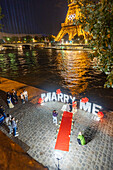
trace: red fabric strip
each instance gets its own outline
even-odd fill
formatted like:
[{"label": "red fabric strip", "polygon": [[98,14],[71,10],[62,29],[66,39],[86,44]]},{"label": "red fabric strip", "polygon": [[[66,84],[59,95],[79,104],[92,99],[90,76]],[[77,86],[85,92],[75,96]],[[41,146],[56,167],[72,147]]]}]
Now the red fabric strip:
[{"label": "red fabric strip", "polygon": [[63,113],[62,120],[60,126],[59,131],[56,142],[55,149],[65,151],[69,151],[69,147],[70,137],[69,137],[71,130],[72,116],[74,115],[70,112],[64,111]]}]

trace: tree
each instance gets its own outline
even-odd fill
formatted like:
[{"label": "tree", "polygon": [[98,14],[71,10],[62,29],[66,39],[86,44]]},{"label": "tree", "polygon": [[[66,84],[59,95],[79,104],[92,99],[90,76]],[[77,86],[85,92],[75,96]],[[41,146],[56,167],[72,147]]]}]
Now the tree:
[{"label": "tree", "polygon": [[40,42],[40,37],[39,36],[35,36],[34,39],[38,42]]},{"label": "tree", "polygon": [[7,36],[3,37],[3,39],[4,39],[6,43],[11,43],[11,38],[9,37],[5,37]]},{"label": "tree", "polygon": [[47,39],[51,42],[54,41],[55,37],[53,35],[49,35],[48,37],[47,35]]},{"label": "tree", "polygon": [[16,43],[18,42],[19,38],[15,36],[14,36],[12,37],[11,38],[11,42]]},{"label": "tree", "polygon": [[83,14],[79,21],[79,24],[81,24],[83,29],[87,32],[87,35],[89,35],[89,43],[90,47],[95,51],[89,56],[93,59],[96,58],[97,60],[95,68],[99,69],[104,72],[107,76],[107,80],[104,86],[105,87],[112,87],[113,89],[113,50],[112,52],[113,46],[113,1],[111,0],[102,0],[98,1],[94,0],[93,1],[87,0],[82,0],[83,5],[81,8],[81,13]]},{"label": "tree", "polygon": [[32,42],[32,36],[28,35],[26,36],[25,36],[27,44],[28,43]]}]

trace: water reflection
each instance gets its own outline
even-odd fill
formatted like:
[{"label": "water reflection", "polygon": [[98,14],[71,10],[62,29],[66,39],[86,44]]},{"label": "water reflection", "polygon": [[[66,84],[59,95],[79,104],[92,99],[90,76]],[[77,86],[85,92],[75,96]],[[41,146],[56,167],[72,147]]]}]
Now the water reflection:
[{"label": "water reflection", "polygon": [[[57,90],[55,89],[60,88],[62,90],[70,91],[72,95],[84,92],[88,87],[89,84],[93,82],[94,76],[94,71],[92,67],[92,63],[90,61],[88,57],[88,53],[83,51],[73,51],[63,50],[41,49],[37,49],[35,50],[15,51],[5,52],[0,54],[0,75],[4,77],[22,82],[31,85],[50,91]],[[95,75],[96,77],[96,73],[95,71]]]},{"label": "water reflection", "polygon": [[[64,55],[64,59],[63,66],[65,69],[65,71],[61,72],[61,75],[64,79],[64,81],[66,85],[70,90],[72,95],[77,94],[82,92],[86,89],[88,84],[87,80],[87,76],[86,78],[85,74],[89,68],[90,66],[90,61],[87,56],[87,53],[83,52],[75,51],[73,53],[69,51],[66,51],[63,55]],[[59,65],[60,67],[62,66],[60,65]]]}]

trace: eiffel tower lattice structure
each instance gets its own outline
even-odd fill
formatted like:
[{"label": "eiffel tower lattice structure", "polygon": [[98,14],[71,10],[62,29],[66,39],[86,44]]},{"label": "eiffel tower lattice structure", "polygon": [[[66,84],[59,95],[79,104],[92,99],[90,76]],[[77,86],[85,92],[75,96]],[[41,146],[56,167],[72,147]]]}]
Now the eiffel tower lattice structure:
[{"label": "eiffel tower lattice structure", "polygon": [[80,23],[78,26],[77,24],[77,20],[79,20],[79,18],[80,18],[82,14],[80,12],[80,7],[82,6],[82,2],[81,4],[80,0],[68,0],[68,9],[67,14],[65,20],[65,22],[63,23],[61,23],[61,29],[56,38],[55,37],[55,41],[60,41],[64,36],[64,35],[68,34],[69,36],[69,40],[72,40],[77,33],[79,35],[77,36],[83,35],[85,40],[85,31],[82,29]]}]

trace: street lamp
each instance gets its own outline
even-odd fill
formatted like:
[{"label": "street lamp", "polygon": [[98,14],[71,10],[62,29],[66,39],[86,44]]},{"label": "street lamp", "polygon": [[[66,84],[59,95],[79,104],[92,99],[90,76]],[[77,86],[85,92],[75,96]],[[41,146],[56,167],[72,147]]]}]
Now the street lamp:
[{"label": "street lamp", "polygon": [[[56,165],[58,169],[58,170],[62,170],[59,168],[59,162],[60,158],[56,158],[58,161],[58,165]],[[61,159],[62,159],[62,158],[61,157]]]},{"label": "street lamp", "polygon": [[59,162],[62,158],[62,154],[60,153],[61,152],[56,150],[55,153],[55,158],[57,159],[58,163],[57,165],[55,164],[58,170],[62,170],[60,168]]}]

